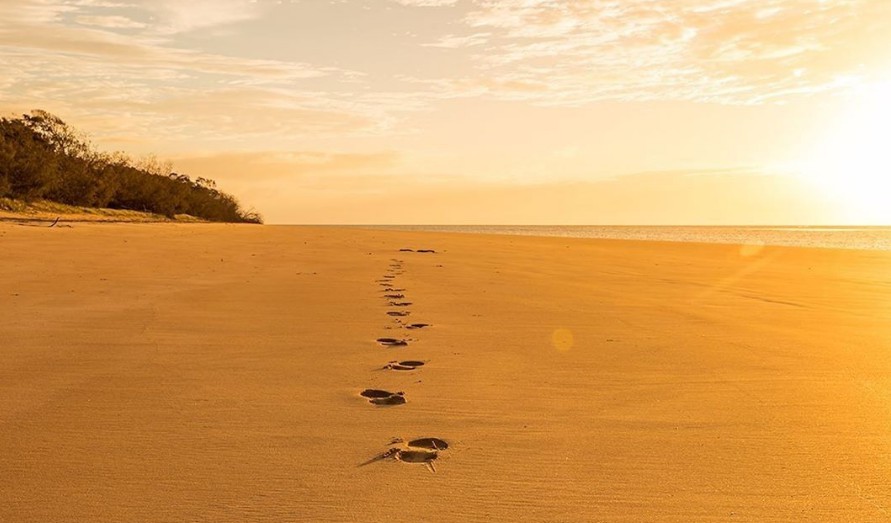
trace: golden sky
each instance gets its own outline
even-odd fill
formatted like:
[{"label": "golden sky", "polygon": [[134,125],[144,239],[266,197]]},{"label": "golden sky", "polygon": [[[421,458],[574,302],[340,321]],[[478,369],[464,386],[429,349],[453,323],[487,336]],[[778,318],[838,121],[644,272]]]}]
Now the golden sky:
[{"label": "golden sky", "polygon": [[7,116],[43,108],[88,132],[99,148],[172,159],[176,171],[213,178],[273,223],[740,224],[891,223],[891,142],[891,0],[0,0],[0,111]]}]

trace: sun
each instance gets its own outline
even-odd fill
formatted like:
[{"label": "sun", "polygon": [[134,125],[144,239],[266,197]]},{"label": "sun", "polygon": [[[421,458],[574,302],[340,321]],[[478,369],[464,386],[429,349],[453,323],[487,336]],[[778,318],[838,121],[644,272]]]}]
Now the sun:
[{"label": "sun", "polygon": [[826,136],[809,154],[807,159],[801,163],[800,173],[825,193],[827,197],[842,206],[847,222],[868,225],[891,224],[891,81],[863,86],[856,91],[849,106],[839,121],[828,128]]}]

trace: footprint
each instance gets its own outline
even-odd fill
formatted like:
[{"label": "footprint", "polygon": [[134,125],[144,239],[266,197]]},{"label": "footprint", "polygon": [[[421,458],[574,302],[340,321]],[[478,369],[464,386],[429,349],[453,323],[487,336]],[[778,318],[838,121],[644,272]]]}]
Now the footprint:
[{"label": "footprint", "polygon": [[435,468],[433,463],[438,457],[438,451],[406,449],[394,448],[389,449],[385,452],[376,456],[365,462],[358,465],[360,467],[382,460],[389,459],[406,463],[423,464],[432,472],[435,473]]},{"label": "footprint", "polygon": [[438,459],[440,451],[446,450],[449,446],[447,442],[439,438],[421,438],[412,440],[405,444],[403,438],[394,438],[389,445],[403,444],[403,448],[397,447],[393,447],[363,463],[359,464],[360,467],[379,461],[389,459],[405,463],[425,465],[430,471],[435,473],[434,461]]},{"label": "footprint", "polygon": [[359,394],[364,397],[371,399],[375,399],[386,398],[396,394],[391,392],[380,389],[365,389]]},{"label": "footprint", "polygon": [[425,362],[421,361],[413,360],[407,360],[405,361],[392,361],[383,367],[383,369],[396,370],[401,371],[405,371],[416,370],[417,368],[425,365]]},{"label": "footprint", "polygon": [[429,324],[421,323],[414,323],[405,325],[406,330],[407,329],[420,329],[425,328],[431,326]]},{"label": "footprint", "polygon": [[438,452],[434,450],[431,450],[400,449],[395,454],[395,459],[407,463],[425,464],[431,471],[435,473],[435,468],[432,463],[438,458]]},{"label": "footprint", "polygon": [[390,299],[401,299],[405,297],[404,294],[387,294],[383,296]]},{"label": "footprint", "polygon": [[406,290],[405,288],[396,288],[388,287],[382,290],[384,291],[381,292],[402,292]]},{"label": "footprint", "polygon": [[395,392],[396,393],[378,389],[366,389],[359,394],[368,399],[371,404],[383,406],[399,405],[407,403],[406,402],[403,391]]},{"label": "footprint", "polygon": [[388,310],[387,315],[397,317],[404,317],[410,315],[410,312],[406,311],[389,311]]},{"label": "footprint", "polygon": [[383,338],[378,338],[376,341],[382,345],[387,346],[407,346],[409,342],[404,339],[390,338],[385,337]]},{"label": "footprint", "polygon": [[388,304],[389,306],[398,307],[403,307],[412,305],[412,302],[389,302]]},{"label": "footprint", "polygon": [[406,252],[427,253],[436,253],[436,251],[432,249],[419,249],[415,250],[408,248],[404,248],[399,250],[401,251],[399,252]]}]

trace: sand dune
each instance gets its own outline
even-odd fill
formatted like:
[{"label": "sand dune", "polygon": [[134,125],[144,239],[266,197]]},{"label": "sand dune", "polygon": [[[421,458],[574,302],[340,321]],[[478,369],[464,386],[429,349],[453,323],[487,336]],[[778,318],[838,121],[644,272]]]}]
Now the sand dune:
[{"label": "sand dune", "polygon": [[330,228],[160,224],[85,224],[53,229],[0,225],[0,522],[143,521],[881,521],[891,519],[891,261],[889,253],[808,249],[463,235]]}]

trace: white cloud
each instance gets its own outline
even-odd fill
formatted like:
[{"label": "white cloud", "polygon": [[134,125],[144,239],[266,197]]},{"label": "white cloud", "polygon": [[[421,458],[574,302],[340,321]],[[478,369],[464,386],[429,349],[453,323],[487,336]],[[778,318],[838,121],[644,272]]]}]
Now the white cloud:
[{"label": "white cloud", "polygon": [[[378,132],[393,121],[385,112],[396,103],[386,104],[351,92],[331,93],[307,88],[306,82],[327,76],[339,78],[358,89],[362,77],[340,69],[290,61],[230,56],[174,45],[170,31],[188,30],[242,20],[256,14],[247,2],[193,2],[170,16],[164,12],[177,8],[172,1],[152,2],[152,9],[164,30],[151,29],[140,21],[118,14],[123,6],[132,15],[134,6],[98,0],[4,0],[0,7],[0,95],[2,109],[20,112],[42,107],[95,132],[100,137],[171,141],[188,138],[218,140],[221,136],[274,138]],[[164,129],[163,138],[146,134],[145,129]]]},{"label": "white cloud", "polygon": [[[540,105],[579,106],[605,100],[678,100],[741,104],[785,101],[797,97],[848,90],[864,72],[855,65],[873,55],[891,57],[880,30],[891,20],[891,3],[865,0],[716,0],[704,1],[608,0],[398,0],[337,3],[332,9],[361,9],[398,4],[417,7],[454,6],[440,11],[406,9],[400,16],[436,17],[442,33],[399,43],[418,47],[405,54],[405,68],[393,75],[392,67],[403,67],[403,60],[390,60],[385,76],[373,68],[348,72],[330,63],[317,64],[215,53],[184,46],[186,33],[224,27],[238,35],[239,23],[288,12],[272,0],[0,0],[0,97],[6,108],[18,104],[24,110],[52,103],[75,116],[131,112],[150,124],[178,130],[192,109],[206,114],[197,119],[207,130],[181,129],[209,136],[217,129],[237,134],[239,122],[256,121],[258,125],[244,124],[246,134],[283,133],[304,136],[314,133],[391,133],[405,111],[432,110],[438,100],[462,97],[521,101]],[[442,68],[413,68],[409,62],[418,57],[444,57]],[[283,125],[275,115],[280,110],[296,122]],[[437,78],[437,69],[449,72]]]},{"label": "white cloud", "polygon": [[266,4],[241,0],[155,0],[145,3],[144,8],[150,11],[156,19],[155,28],[161,32],[178,33],[188,32],[211,27],[222,26],[253,19],[262,16]]},{"label": "white cloud", "polygon": [[110,29],[138,29],[145,28],[146,24],[138,22],[126,17],[120,16],[78,16],[74,18],[78,24],[98,27]]},{"label": "white cloud", "polygon": [[[463,85],[463,92],[515,99],[519,98],[547,104],[584,104],[599,100],[688,100],[729,103],[752,103],[843,88],[835,79],[839,74],[858,75],[857,63],[891,55],[879,45],[857,47],[865,41],[879,42],[891,16],[891,3],[862,0],[815,1],[811,0],[727,0],[703,1],[603,0],[557,2],[552,0],[475,0],[474,7],[464,19],[468,32],[448,35],[433,45],[456,48],[477,40],[481,30],[486,33],[486,49],[473,55],[478,70],[461,78],[440,78],[438,85]],[[524,88],[520,94],[513,86],[548,85],[538,96]],[[794,73],[801,70],[810,71],[807,76]]]},{"label": "white cloud", "polygon": [[433,7],[452,6],[457,4],[459,0],[392,0],[395,2],[404,6],[423,7]]},{"label": "white cloud", "polygon": [[456,35],[447,35],[442,37],[437,41],[432,43],[424,44],[422,45],[429,47],[454,48],[471,47],[484,44],[489,40],[489,33],[475,33],[473,34],[460,36]]}]

